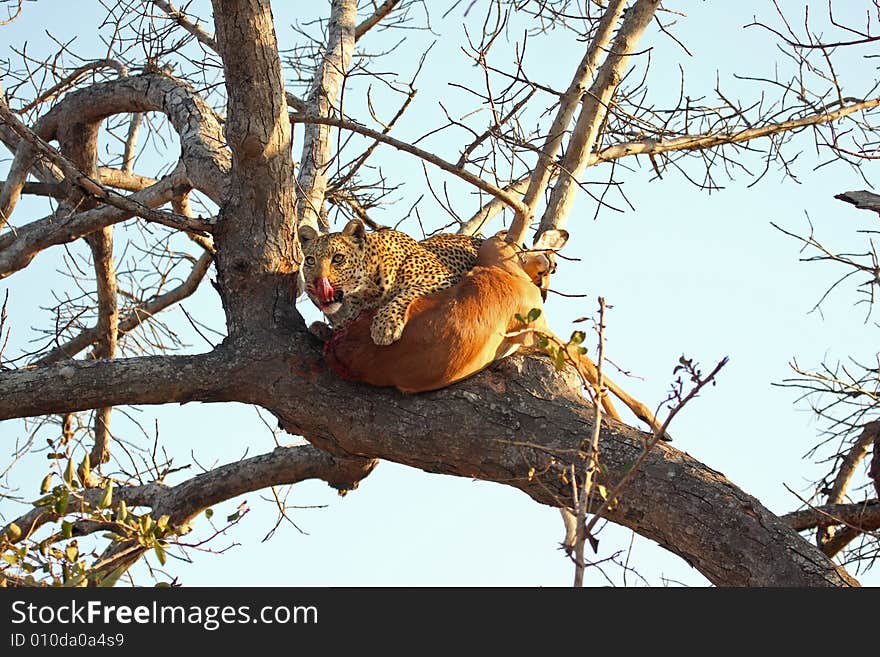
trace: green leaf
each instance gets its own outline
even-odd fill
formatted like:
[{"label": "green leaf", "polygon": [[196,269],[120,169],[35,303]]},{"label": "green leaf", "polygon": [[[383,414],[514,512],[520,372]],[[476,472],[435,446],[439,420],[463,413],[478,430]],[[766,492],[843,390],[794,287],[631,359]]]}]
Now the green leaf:
[{"label": "green leaf", "polygon": [[56,500],[53,507],[55,512],[58,516],[62,516],[65,514],[68,507],[69,500],[68,496],[65,494]]},{"label": "green leaf", "polygon": [[571,345],[578,345],[582,343],[585,339],[585,333],[582,331],[574,331],[571,336],[570,341]]},{"label": "green leaf", "polygon": [[129,515],[129,514],[125,500],[120,500],[118,507],[117,516],[117,520],[120,522],[125,523]]},{"label": "green leaf", "polygon": [[75,562],[79,556],[77,544],[74,542],[65,547],[65,555],[68,561]]},{"label": "green leaf", "polygon": [[166,531],[170,517],[169,515],[165,514],[160,517],[156,523],[158,529],[162,530],[162,532]]},{"label": "green leaf", "polygon": [[11,553],[4,553],[0,555],[0,559],[2,559],[13,566],[19,562],[19,558],[17,554]]},{"label": "green leaf", "polygon": [[32,505],[36,507],[47,506],[54,504],[55,496],[51,494],[48,494],[32,502]]},{"label": "green leaf", "polygon": [[72,522],[66,521],[62,521],[62,534],[63,538],[67,539],[72,538],[72,532],[74,526]]},{"label": "green leaf", "polygon": [[43,494],[47,493],[51,488],[51,482],[53,475],[51,472],[42,480],[40,488],[40,493]]},{"label": "green leaf", "polygon": [[207,519],[211,519],[214,513],[213,509],[212,508],[209,508],[205,509],[204,513]]},{"label": "green leaf", "polygon": [[70,487],[72,487],[74,478],[76,475],[75,468],[72,459],[68,459],[67,465],[63,474],[63,478],[66,484]]},{"label": "green leaf", "polygon": [[5,533],[6,538],[10,541],[15,541],[22,536],[22,532],[19,526],[13,522],[9,524]]},{"label": "green leaf", "polygon": [[227,516],[227,522],[233,522],[236,520],[240,517],[240,511],[236,511],[232,514]]},{"label": "green leaf", "polygon": [[516,320],[524,324],[526,323],[526,320],[521,314],[517,313],[514,316]]},{"label": "green leaf", "polygon": [[527,316],[527,322],[533,322],[540,317],[541,313],[541,309],[537,308],[532,308],[529,312]]},{"label": "green leaf", "polygon": [[108,479],[106,484],[104,490],[103,494],[98,504],[98,508],[107,508],[111,506],[112,502],[113,483],[111,479]]},{"label": "green leaf", "polygon": [[161,565],[165,566],[167,559],[166,554],[164,549],[161,545],[157,543],[154,548],[154,551]]},{"label": "green leaf", "polygon": [[100,579],[96,580],[96,585],[99,587],[106,588],[113,587],[120,577],[127,571],[127,565],[121,565]]},{"label": "green leaf", "polygon": [[557,372],[561,371],[564,368],[566,360],[565,359],[566,355],[564,349],[560,349],[556,351],[555,358],[555,367]]},{"label": "green leaf", "polygon": [[87,452],[84,458],[79,469],[79,473],[80,482],[84,485],[82,486],[87,486],[90,479],[90,456]]}]

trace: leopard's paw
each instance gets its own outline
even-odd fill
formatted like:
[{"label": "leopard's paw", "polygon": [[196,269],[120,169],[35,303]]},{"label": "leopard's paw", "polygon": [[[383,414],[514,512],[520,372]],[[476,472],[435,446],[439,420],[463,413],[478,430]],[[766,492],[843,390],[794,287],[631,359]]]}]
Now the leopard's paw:
[{"label": "leopard's paw", "polygon": [[375,344],[380,346],[389,345],[397,341],[401,337],[404,327],[404,323],[392,319],[384,318],[380,315],[376,315],[371,325],[371,336],[372,340]]}]

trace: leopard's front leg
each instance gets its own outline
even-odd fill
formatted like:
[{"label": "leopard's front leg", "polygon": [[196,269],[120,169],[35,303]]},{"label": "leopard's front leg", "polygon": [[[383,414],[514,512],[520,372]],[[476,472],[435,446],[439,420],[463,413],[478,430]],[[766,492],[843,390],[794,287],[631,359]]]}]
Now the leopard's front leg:
[{"label": "leopard's front leg", "polygon": [[389,345],[398,340],[402,335],[406,322],[407,311],[412,301],[419,297],[424,296],[436,291],[436,287],[431,288],[426,286],[411,286],[404,291],[396,295],[376,312],[371,324],[371,338],[376,345]]}]

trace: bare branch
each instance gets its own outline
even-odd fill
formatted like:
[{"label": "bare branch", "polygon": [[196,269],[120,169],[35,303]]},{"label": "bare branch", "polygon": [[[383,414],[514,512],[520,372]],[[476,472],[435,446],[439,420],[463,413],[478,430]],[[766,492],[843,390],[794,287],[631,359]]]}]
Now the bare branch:
[{"label": "bare branch", "polygon": [[627,0],[613,0],[607,6],[594,35],[567,89],[560,98],[558,110],[540,153],[537,165],[529,180],[529,185],[523,200],[527,208],[524,227],[515,220],[510,230],[511,239],[515,243],[521,243],[525,235],[525,230],[533,218],[535,209],[551,178],[554,161],[561,147],[563,138],[578,106],[586,100],[584,93],[612,36],[613,30],[627,4]]},{"label": "bare branch", "polygon": [[521,200],[514,194],[501,189],[476,175],[445,160],[410,144],[346,119],[328,118],[305,115],[291,114],[290,118],[292,122],[315,123],[334,126],[353,131],[385,144],[389,145],[399,150],[416,156],[454,175],[499,199],[515,210],[520,212],[524,211],[525,207]]},{"label": "bare branch", "polygon": [[[196,262],[186,280],[176,287],[163,294],[157,295],[142,305],[136,306],[120,319],[118,325],[119,337],[122,338],[146,321],[194,293],[210,267],[213,257],[210,252],[205,252]],[[32,366],[43,366],[73,357],[99,340],[100,332],[99,327],[95,326],[82,332],[70,340],[52,350],[33,362]]]},{"label": "bare branch", "polygon": [[18,120],[10,111],[4,102],[0,102],[0,119],[10,127],[26,142],[38,152],[45,156],[63,171],[67,180],[95,198],[117,208],[150,221],[178,229],[199,232],[209,231],[213,226],[213,220],[196,219],[152,209],[135,201],[132,197],[126,197],[102,185],[96,180],[80,171],[76,166]]},{"label": "bare branch", "polygon": [[392,11],[400,2],[400,0],[386,0],[383,4],[376,8],[373,14],[358,24],[355,30],[355,41],[359,40],[365,34],[376,25]]},{"label": "bare branch", "polygon": [[[134,214],[111,206],[105,206],[73,214],[65,209],[44,219],[33,222],[0,236],[0,279],[27,266],[37,253],[51,246],[70,242],[109,225],[130,219]],[[140,206],[157,207],[171,201],[174,196],[190,188],[189,180],[183,173],[183,167],[179,166],[176,170],[147,189],[132,194],[131,199]]]},{"label": "bare branch", "polygon": [[[328,28],[328,37],[323,57],[316,71],[306,103],[310,115],[329,118],[334,111],[334,106],[341,93],[343,82],[350,66],[354,48],[357,0],[333,0]],[[311,123],[306,126],[297,182],[298,193],[296,211],[298,224],[326,229],[323,208],[328,179],[327,168],[331,160],[331,148],[329,124]]]},{"label": "bare branch", "polygon": [[192,23],[183,12],[175,8],[171,3],[164,0],[151,0],[153,4],[158,7],[184,29],[195,37],[198,41],[206,46],[213,51],[217,51],[217,44],[213,37],[200,26],[196,23]]},{"label": "bare branch", "polygon": [[[588,165],[612,160],[631,155],[646,154],[650,156],[672,151],[686,150],[691,151],[712,148],[726,144],[740,143],[780,133],[794,131],[807,127],[834,121],[857,112],[880,106],[880,98],[864,101],[854,101],[849,105],[832,111],[820,113],[796,119],[771,123],[767,125],[730,134],[719,132],[694,135],[685,135],[666,140],[656,140],[648,139],[609,146],[591,155],[588,161]],[[840,194],[837,198],[844,200]]]},{"label": "bare branch", "polygon": [[[554,186],[538,230],[539,234],[551,228],[563,228],[573,200],[578,177],[586,166],[612,99],[641,35],[651,22],[660,0],[637,0],[627,11],[609,52],[585,97],[561,166],[563,172]],[[518,231],[520,241],[526,232],[524,227]]]}]

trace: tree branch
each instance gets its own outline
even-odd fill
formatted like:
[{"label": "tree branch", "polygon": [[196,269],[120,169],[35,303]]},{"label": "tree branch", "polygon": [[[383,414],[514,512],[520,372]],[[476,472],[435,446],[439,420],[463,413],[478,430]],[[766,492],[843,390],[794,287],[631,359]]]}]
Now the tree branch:
[{"label": "tree branch", "polygon": [[844,524],[867,531],[871,531],[880,528],[880,500],[875,499],[863,503],[829,504],[809,508],[782,515],[781,519],[793,528],[798,531]]},{"label": "tree branch", "polygon": [[15,117],[4,103],[0,101],[0,119],[5,123],[36,151],[46,157],[63,172],[67,181],[78,187],[98,200],[113,206],[130,214],[157,223],[181,230],[200,232],[210,231],[214,222],[200,218],[196,219],[153,209],[138,203],[131,197],[124,196],[113,190],[102,185],[94,178],[82,172],[70,161],[28,128]]},{"label": "tree branch", "polygon": [[[324,54],[315,73],[308,96],[305,101],[308,114],[328,118],[334,113],[334,106],[341,93],[343,82],[350,66],[354,48],[357,0],[332,0],[327,42]],[[306,124],[297,180],[297,201],[296,212],[298,225],[309,225],[316,229],[327,229],[324,213],[324,198],[328,183],[327,168],[331,160],[330,131],[328,125],[319,123]]]},{"label": "tree branch", "polygon": [[[372,470],[378,462],[372,459],[335,457],[310,445],[278,447],[269,453],[223,465],[171,487],[159,481],[137,486],[116,485],[113,490],[114,504],[124,500],[129,507],[150,507],[154,518],[169,514],[171,525],[183,525],[210,506],[246,493],[278,485],[290,485],[311,479],[319,479],[342,491],[354,489]],[[12,543],[26,539],[42,526],[60,519],[51,507],[37,507],[13,520],[0,530],[0,535],[7,534],[12,524],[16,524],[22,533]],[[70,495],[68,508],[77,509],[82,501],[91,506],[97,506],[103,493],[101,487],[82,491],[81,497]]]},{"label": "tree branch", "polygon": [[[194,293],[207,272],[213,260],[212,252],[205,252],[197,261],[185,281],[175,288],[163,294],[157,295],[145,303],[132,309],[119,321],[118,328],[120,338],[129,333],[145,321]],[[96,326],[83,331],[67,342],[57,347],[33,362],[31,366],[44,366],[63,360],[72,358],[82,351],[98,341],[100,334],[99,328]]]},{"label": "tree branch", "polygon": [[[608,107],[628,65],[629,61],[642,34],[651,22],[660,0],[637,0],[627,11],[606,59],[600,68],[584,100],[561,165],[562,172],[552,191],[538,230],[538,235],[552,228],[560,229],[564,227],[576,190],[577,180],[586,166],[608,111]],[[514,234],[508,236],[508,240],[515,239],[520,243],[525,235],[525,226]]]},{"label": "tree branch", "polygon": [[16,370],[0,372],[0,420],[69,412],[116,405],[180,403],[191,401],[229,400],[225,392],[236,377],[237,361],[220,348],[210,353],[192,356],[156,356],[111,360],[71,361],[40,367],[27,367]]},{"label": "tree branch", "polygon": [[[771,124],[734,133],[708,133],[693,135],[685,135],[665,140],[656,140],[648,139],[613,145],[592,154],[588,161],[588,166],[628,156],[641,154],[654,155],[672,151],[687,150],[702,150],[727,144],[740,143],[784,132],[788,132],[811,126],[834,121],[860,111],[880,106],[880,98],[870,100],[856,102],[836,110]],[[868,196],[860,198],[870,199],[872,195],[868,192],[850,192],[834,197],[855,204],[861,208],[856,201],[844,197],[850,194],[857,195],[864,194]],[[866,205],[864,209],[875,209]]]},{"label": "tree branch", "polygon": [[171,3],[164,0],[152,0],[152,3],[158,7],[163,11],[176,23],[195,37],[198,41],[206,46],[213,51],[217,51],[217,44],[214,38],[196,23],[192,23],[183,12],[175,8]]},{"label": "tree branch", "polygon": [[[105,206],[69,215],[69,209],[62,208],[55,214],[28,224],[0,236],[0,280],[27,266],[37,254],[48,247],[71,242],[102,228],[132,218],[131,213],[112,206]],[[172,173],[142,191],[133,193],[130,198],[139,205],[150,207],[158,207],[172,200],[174,196],[190,188],[190,183],[180,164]]]},{"label": "tree branch", "polygon": [[355,132],[420,158],[458,177],[504,202],[516,212],[525,212],[525,207],[521,199],[515,194],[500,188],[472,173],[413,145],[346,119],[317,117],[309,115],[291,114],[290,118],[291,122],[316,123],[338,127]]},{"label": "tree branch", "polygon": [[550,180],[555,159],[561,147],[563,138],[574,115],[577,106],[586,101],[584,94],[602,55],[606,49],[616,25],[627,4],[627,0],[613,0],[608,5],[598,25],[595,33],[567,89],[560,98],[558,110],[543,147],[540,152],[537,165],[529,180],[529,185],[523,200],[527,208],[526,217],[514,219],[509,232],[509,239],[516,243],[522,243],[527,229],[534,215],[534,211]]},{"label": "tree branch", "polygon": [[383,4],[376,8],[373,14],[357,25],[355,32],[355,41],[359,40],[365,34],[389,14],[400,2],[400,0],[386,0]]},{"label": "tree branch", "polygon": [[880,214],[880,195],[870,192],[862,190],[863,191],[853,191],[837,194],[834,198],[851,204],[860,209],[870,210]]}]

